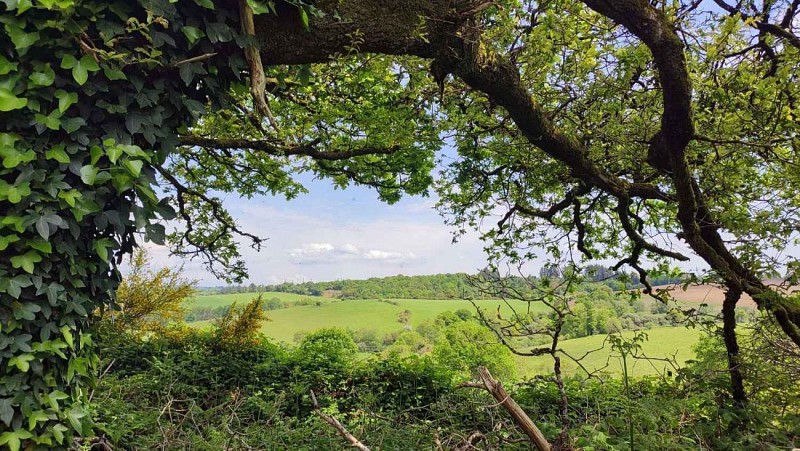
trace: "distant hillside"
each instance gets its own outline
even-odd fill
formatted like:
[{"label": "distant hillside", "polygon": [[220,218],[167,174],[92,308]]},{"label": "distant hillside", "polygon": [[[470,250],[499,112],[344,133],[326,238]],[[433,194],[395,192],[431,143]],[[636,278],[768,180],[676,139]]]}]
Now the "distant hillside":
[{"label": "distant hillside", "polygon": [[[718,285],[705,284],[701,285],[690,285],[684,290],[682,286],[678,285],[667,285],[655,286],[654,289],[668,289],[672,297],[680,302],[692,302],[705,303],[711,305],[721,305],[724,299],[725,292]],[[752,298],[748,294],[743,294],[738,305],[749,307],[755,307],[756,305]],[[770,286],[780,286],[781,280],[765,280],[764,283]],[[794,292],[800,289],[797,285],[792,287],[782,288],[782,291]]]},{"label": "distant hillside", "polygon": [[233,293],[243,291],[255,292],[262,291],[291,293],[310,296],[319,296],[352,299],[460,299],[468,298],[477,299],[488,298],[469,283],[469,275],[463,273],[416,276],[406,276],[402,275],[362,280],[344,280],[321,282],[285,283],[274,285],[255,285],[236,287],[224,287],[219,289],[220,293]]},{"label": "distant hillside", "polygon": [[[208,291],[218,294],[227,294],[265,292],[277,292],[345,299],[484,299],[497,298],[497,295],[490,295],[477,288],[471,281],[480,275],[469,275],[465,273],[406,276],[402,275],[364,279],[352,279],[320,282],[286,283],[271,285],[258,285],[254,284],[237,286],[217,287]],[[624,283],[617,278],[621,275],[610,271],[597,272],[595,267],[584,274],[586,283],[605,285],[616,291],[640,286],[636,283]],[[504,283],[509,292],[522,293],[530,292],[530,287],[540,285],[540,275],[526,278],[518,276],[508,277]],[[658,278],[653,280],[654,285],[677,281],[669,278]]]}]

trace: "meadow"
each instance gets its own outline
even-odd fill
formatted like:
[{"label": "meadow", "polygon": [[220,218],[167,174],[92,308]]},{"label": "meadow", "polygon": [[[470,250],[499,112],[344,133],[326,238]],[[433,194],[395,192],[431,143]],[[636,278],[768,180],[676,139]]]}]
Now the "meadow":
[{"label": "meadow", "polygon": [[[463,300],[432,300],[410,299],[370,300],[343,300],[278,292],[267,292],[262,294],[264,299],[277,299],[287,304],[300,303],[311,305],[296,305],[266,312],[270,321],[264,323],[260,331],[277,342],[296,343],[296,337],[326,327],[339,327],[355,330],[372,330],[381,335],[402,331],[405,325],[398,321],[400,312],[411,311],[408,322],[413,330],[423,322],[432,320],[442,313],[465,309],[474,311],[473,303]],[[692,347],[699,339],[702,331],[681,327],[661,327],[644,331],[649,337],[642,345],[641,355],[657,359],[672,358],[680,365],[693,358]],[[622,370],[618,353],[612,352],[610,344],[605,342],[606,334],[585,337],[561,341],[560,347],[571,356],[577,359],[582,357],[580,364],[589,372],[598,371],[620,374]],[[474,303],[486,313],[508,316],[513,314],[512,309],[518,312],[548,310],[542,304],[517,301],[479,300]],[[212,308],[236,303],[240,306],[256,297],[255,293],[239,293],[235,294],[197,296],[187,304],[188,308]],[[552,362],[550,356],[531,357],[515,356],[519,377],[523,378],[552,373]],[[656,360],[634,359],[629,361],[629,371],[635,376],[663,374],[672,367],[665,362]],[[566,374],[585,374],[578,364],[566,357],[562,357],[562,368]],[[198,321],[190,324],[201,328],[210,327],[212,321]],[[629,338],[633,333],[629,332],[622,335]]]}]

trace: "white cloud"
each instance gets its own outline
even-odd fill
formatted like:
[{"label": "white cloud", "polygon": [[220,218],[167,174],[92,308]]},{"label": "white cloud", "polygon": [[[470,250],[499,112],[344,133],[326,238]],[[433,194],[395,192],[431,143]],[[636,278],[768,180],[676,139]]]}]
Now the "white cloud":
[{"label": "white cloud", "polygon": [[378,250],[371,250],[364,252],[363,257],[369,260],[383,260],[398,261],[411,260],[417,257],[413,252],[399,253],[401,252],[390,252]]},{"label": "white cloud", "polygon": [[300,247],[292,249],[288,254],[298,263],[333,263],[345,261],[366,260],[374,260],[394,262],[402,262],[415,259],[416,255],[412,252],[402,252],[379,250],[375,249],[363,250],[352,244],[348,243],[338,246],[328,243],[304,243]]}]

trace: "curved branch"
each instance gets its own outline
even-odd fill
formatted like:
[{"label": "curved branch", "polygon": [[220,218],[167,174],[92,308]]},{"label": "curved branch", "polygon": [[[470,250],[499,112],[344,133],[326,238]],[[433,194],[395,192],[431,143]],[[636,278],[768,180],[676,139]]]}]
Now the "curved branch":
[{"label": "curved branch", "polygon": [[295,146],[281,147],[276,141],[268,140],[222,139],[209,138],[192,135],[184,135],[179,138],[180,144],[186,146],[195,146],[220,149],[241,149],[256,150],[274,156],[303,156],[310,157],[316,160],[333,161],[345,160],[359,156],[376,155],[387,155],[392,154],[400,150],[400,146],[384,147],[367,147],[359,149],[344,151],[319,151],[315,147],[320,141],[313,141],[307,144]]}]

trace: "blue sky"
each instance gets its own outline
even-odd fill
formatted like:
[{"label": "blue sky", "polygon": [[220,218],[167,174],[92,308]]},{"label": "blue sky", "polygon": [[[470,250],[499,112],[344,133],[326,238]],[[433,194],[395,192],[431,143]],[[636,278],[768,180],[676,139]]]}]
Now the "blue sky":
[{"label": "blue sky", "polygon": [[[452,245],[452,231],[434,209],[435,199],[421,196],[407,197],[392,206],[381,202],[374,191],[365,187],[351,187],[344,190],[334,189],[329,181],[304,178],[303,182],[310,192],[288,201],[281,197],[257,197],[249,200],[230,195],[224,199],[224,204],[245,230],[268,239],[259,253],[244,245],[242,249],[250,274],[249,283],[277,283],[285,281],[328,280],[375,277],[400,274],[409,275],[455,272],[475,272],[485,266],[486,260],[477,233],[468,234]],[[201,267],[200,261],[184,261],[169,256],[166,248],[148,245],[156,265],[183,265],[187,276],[199,280],[201,286],[224,285]]]}]

